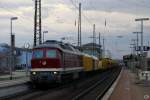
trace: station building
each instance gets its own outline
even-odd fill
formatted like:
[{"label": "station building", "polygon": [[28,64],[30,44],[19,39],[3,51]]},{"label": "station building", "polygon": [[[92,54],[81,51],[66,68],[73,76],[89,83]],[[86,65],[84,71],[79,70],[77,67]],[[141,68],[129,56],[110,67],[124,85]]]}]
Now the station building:
[{"label": "station building", "polygon": [[102,46],[98,44],[94,43],[88,43],[83,45],[82,44],[81,49],[83,52],[88,54],[91,55],[98,57],[100,60],[102,57],[102,47],[101,49]]},{"label": "station building", "polygon": [[[26,50],[27,49],[15,47],[14,50],[14,66],[13,70],[21,69],[25,69],[26,65],[26,63],[28,62],[28,67],[32,66],[31,65],[30,61],[31,62],[32,51],[30,49]],[[0,44],[0,70],[1,74],[2,72],[6,72],[8,71],[9,73],[10,64],[11,60],[9,59],[11,58],[10,53],[11,49],[9,45],[4,43],[2,44]],[[29,61],[27,61],[26,60],[26,56],[27,54],[28,58],[27,60]]]}]

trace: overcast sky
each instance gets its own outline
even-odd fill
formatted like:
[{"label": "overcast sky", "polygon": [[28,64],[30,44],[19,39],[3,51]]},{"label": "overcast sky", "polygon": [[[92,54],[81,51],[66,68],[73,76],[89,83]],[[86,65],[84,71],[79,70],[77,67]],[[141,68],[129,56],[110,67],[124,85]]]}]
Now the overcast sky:
[{"label": "overcast sky", "polygon": [[[109,50],[114,58],[121,58],[122,55],[127,54],[131,52],[130,46],[132,37],[133,39],[136,36],[131,33],[135,31],[140,31],[140,22],[134,22],[135,18],[146,17],[150,18],[150,0],[42,0],[42,30],[48,31],[48,34],[45,34],[45,39],[53,39],[59,40],[63,37],[70,37],[65,42],[77,43],[77,26],[75,26],[75,22],[78,18],[78,3],[81,2],[82,4],[82,38],[84,43],[92,42],[92,39],[88,38],[92,35],[92,25],[96,23],[96,32],[98,37],[99,31],[105,39],[106,50]],[[10,17],[17,16],[19,20],[13,21],[13,32],[16,36],[16,46],[21,47],[28,42],[32,45],[33,43],[33,38],[34,20],[33,22],[34,14],[34,0],[0,0],[0,43],[8,43],[9,45],[10,39]],[[144,24],[144,39],[145,46],[148,42],[150,37],[150,21],[146,21]],[[107,24],[105,27],[105,20],[106,19]],[[118,38],[117,36],[123,36],[122,38]]]}]

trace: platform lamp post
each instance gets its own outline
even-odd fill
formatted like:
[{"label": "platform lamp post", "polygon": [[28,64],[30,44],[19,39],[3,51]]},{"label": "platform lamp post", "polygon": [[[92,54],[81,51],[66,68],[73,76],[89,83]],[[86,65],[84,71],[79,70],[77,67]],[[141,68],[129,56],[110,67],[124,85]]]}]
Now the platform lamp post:
[{"label": "platform lamp post", "polygon": [[[141,34],[141,32],[134,32],[132,33],[136,35],[136,45],[137,57],[137,65],[135,66],[139,66],[140,65],[139,58],[139,34]],[[136,67],[135,70],[138,77],[138,69]]]},{"label": "platform lamp post", "polygon": [[13,21],[18,19],[18,17],[11,17],[10,20],[10,42],[11,46],[10,59],[10,80],[12,80],[12,70],[14,66],[14,57],[13,53],[14,49],[14,36],[12,32],[12,23]]},{"label": "platform lamp post", "polygon": [[49,32],[47,31],[43,31],[43,44],[44,42],[44,35]]},{"label": "platform lamp post", "polygon": [[28,76],[29,69],[28,66],[29,68],[28,63],[28,49],[30,48],[30,44],[29,43],[25,43],[24,45],[26,53],[26,76]]},{"label": "platform lamp post", "polygon": [[[145,67],[145,61],[144,63],[143,59],[143,21],[146,21],[150,19],[148,18],[137,18],[139,19],[135,19],[135,21],[141,21],[141,49],[140,47],[141,58],[140,62],[141,68],[142,66]],[[145,69],[147,68],[144,68]],[[142,69],[143,69],[143,68],[142,68]]]}]

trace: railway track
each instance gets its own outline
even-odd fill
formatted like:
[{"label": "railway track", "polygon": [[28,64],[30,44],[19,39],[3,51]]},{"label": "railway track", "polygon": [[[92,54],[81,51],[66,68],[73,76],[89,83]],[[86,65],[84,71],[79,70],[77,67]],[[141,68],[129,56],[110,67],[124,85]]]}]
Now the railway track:
[{"label": "railway track", "polygon": [[[5,96],[1,96],[0,99],[1,100],[31,100],[37,97],[39,97],[43,95],[45,95],[49,93],[51,93],[55,91],[57,91],[61,89],[66,87],[66,85],[61,86],[57,87],[56,86],[55,84],[54,86],[50,88],[46,88],[45,86],[43,87],[35,88],[31,88],[29,84],[24,85],[26,86],[22,86],[26,89],[21,89],[21,91],[20,92],[16,92],[16,89],[19,89],[17,88],[21,86],[11,87],[8,88],[12,88],[14,92],[10,94],[8,93],[5,94]],[[5,87],[4,89],[6,89]]]},{"label": "railway track", "polygon": [[116,70],[118,71],[114,70],[108,74],[100,80],[93,85],[83,91],[79,94],[75,96],[72,100],[101,100],[101,99],[113,83],[119,74],[121,70],[121,69]]},{"label": "railway track", "polygon": [[38,89],[30,89],[24,92],[15,94],[16,95],[11,95],[4,98],[1,100],[60,100],[61,97],[61,100],[99,100],[104,94],[111,85],[116,78],[120,71],[119,69],[112,69],[114,70],[109,70],[105,72],[103,72],[97,75],[90,77],[89,77],[86,79],[79,80],[74,82],[72,82],[68,84],[58,86],[44,90]]},{"label": "railway track", "polygon": [[28,84],[27,82],[26,84],[22,84],[11,86],[6,87],[2,87],[0,90],[0,100],[6,100],[11,97],[14,97],[18,95],[25,94],[26,92],[30,93],[28,92],[32,92],[31,91],[28,86],[27,84]]},{"label": "railway track", "polygon": [[[119,74],[120,70],[121,69],[112,69],[114,70],[109,70],[105,72],[103,72],[93,77],[87,78],[89,79],[82,80],[78,82],[77,82],[74,84],[72,84],[66,88],[61,89],[57,91],[53,91],[52,93],[49,93],[45,95],[35,98],[31,99],[32,100],[42,100],[40,99],[45,100],[60,100],[61,97],[61,100],[80,100],[84,99],[83,96],[80,97],[80,95],[77,99],[77,96],[81,94],[84,91],[88,91],[86,90],[90,87],[94,87],[93,84],[98,83],[96,82],[101,81],[100,84],[103,80],[104,82],[106,79],[107,78],[110,76],[112,76],[111,72],[112,73],[116,73],[116,77],[115,74],[114,75],[112,83],[115,80]],[[98,86],[100,85],[97,86],[101,87],[101,90],[97,90],[102,94],[97,95],[97,99],[98,99],[98,95],[100,99],[102,95],[103,96],[104,94],[111,85],[107,85],[109,84],[102,86],[103,85]],[[84,98],[87,100],[92,100],[96,99],[95,97],[93,98],[89,97],[91,98],[87,97],[89,98]],[[85,97],[89,95],[88,92],[85,92],[85,94],[83,93]],[[91,89],[91,92],[92,90],[95,95],[95,92]],[[105,80],[104,79],[105,76],[107,76],[105,79]],[[109,83],[111,83],[110,81],[109,79]],[[103,88],[104,87],[106,88]],[[91,95],[92,97],[92,94]]]}]

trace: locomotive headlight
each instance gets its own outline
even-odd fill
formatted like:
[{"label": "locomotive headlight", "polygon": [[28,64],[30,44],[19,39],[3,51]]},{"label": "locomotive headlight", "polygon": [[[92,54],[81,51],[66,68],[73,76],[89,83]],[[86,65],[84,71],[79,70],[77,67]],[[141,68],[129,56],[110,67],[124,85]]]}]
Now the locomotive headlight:
[{"label": "locomotive headlight", "polygon": [[32,72],[33,75],[36,75],[36,72]]},{"label": "locomotive headlight", "polygon": [[45,66],[47,63],[46,61],[43,61],[42,64],[43,65]]},{"label": "locomotive headlight", "polygon": [[59,73],[58,72],[54,72],[55,75]]}]

